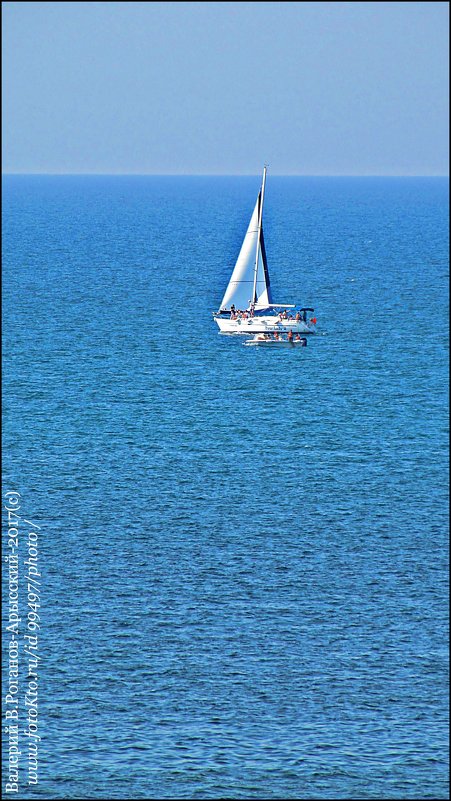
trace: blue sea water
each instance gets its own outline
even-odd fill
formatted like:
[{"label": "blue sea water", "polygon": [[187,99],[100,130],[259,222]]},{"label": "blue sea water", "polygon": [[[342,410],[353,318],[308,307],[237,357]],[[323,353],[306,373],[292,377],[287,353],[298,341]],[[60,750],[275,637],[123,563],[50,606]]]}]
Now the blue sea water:
[{"label": "blue sea water", "polygon": [[448,797],[448,607],[447,603],[448,455],[448,188],[446,179],[269,178],[265,203],[265,237],[274,299],[314,306],[319,330],[304,349],[272,351],[243,347],[243,338],[219,335],[211,316],[221,300],[258,192],[259,178],[6,176],[3,187],[4,421],[4,491],[19,491],[22,519],[19,526],[21,622],[20,730],[26,728],[26,566],[29,521],[41,527],[38,535],[41,582],[39,646],[39,785],[28,786],[28,742],[22,733],[19,798],[278,799],[439,799]]}]

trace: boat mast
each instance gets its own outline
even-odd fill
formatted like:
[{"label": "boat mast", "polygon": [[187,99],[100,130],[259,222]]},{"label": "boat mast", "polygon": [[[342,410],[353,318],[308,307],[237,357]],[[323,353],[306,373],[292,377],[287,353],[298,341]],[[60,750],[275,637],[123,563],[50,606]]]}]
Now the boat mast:
[{"label": "boat mast", "polygon": [[260,204],[258,222],[258,230],[255,265],[254,272],[254,278],[252,299],[252,303],[256,303],[257,298],[256,289],[258,273],[258,264],[260,249],[260,245],[262,222],[263,203],[266,177],[267,165],[264,166],[262,183]]}]

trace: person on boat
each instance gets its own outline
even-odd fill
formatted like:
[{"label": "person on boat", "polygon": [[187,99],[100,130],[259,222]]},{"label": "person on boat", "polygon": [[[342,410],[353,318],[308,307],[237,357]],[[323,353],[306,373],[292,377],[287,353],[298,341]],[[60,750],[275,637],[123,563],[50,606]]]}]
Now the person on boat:
[{"label": "person on boat", "polygon": [[235,319],[236,315],[236,311],[235,306],[233,303],[230,308],[230,317],[231,319]]},{"label": "person on boat", "polygon": [[298,333],[295,338],[296,341],[300,341],[301,339],[301,337],[299,333]]},{"label": "person on boat", "polygon": [[289,342],[292,342],[293,340],[293,331],[290,329],[287,336]]},{"label": "person on boat", "polygon": [[299,322],[301,320],[301,316],[299,311],[298,311],[295,318],[296,322]]},{"label": "person on boat", "polygon": [[279,340],[279,334],[276,330],[276,332],[274,332],[274,338],[275,340]]},{"label": "person on boat", "polygon": [[287,319],[288,316],[286,308],[283,312],[282,317],[283,319]]},{"label": "person on boat", "polygon": [[255,303],[253,302],[251,303],[250,304],[250,317],[252,318],[254,317],[255,307]]},{"label": "person on boat", "polygon": [[312,317],[311,319],[310,317],[310,323],[314,324],[315,325],[317,321],[316,317]]}]

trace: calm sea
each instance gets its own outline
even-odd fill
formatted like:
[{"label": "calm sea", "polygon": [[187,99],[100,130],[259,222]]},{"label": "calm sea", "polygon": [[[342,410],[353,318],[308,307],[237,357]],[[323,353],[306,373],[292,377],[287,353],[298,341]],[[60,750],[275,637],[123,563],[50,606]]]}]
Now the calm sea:
[{"label": "calm sea", "polygon": [[140,799],[446,799],[448,792],[447,552],[448,192],[446,179],[305,179],[268,177],[265,205],[265,235],[274,300],[314,306],[319,330],[305,349],[276,351],[244,347],[241,337],[220,335],[210,315],[221,301],[259,190],[260,177],[5,177],[4,182],[4,491],[19,491],[23,519],[19,525],[20,627],[19,730],[29,728],[25,694],[28,684],[26,571],[29,531],[37,531],[41,579],[38,684],[38,785],[28,786],[29,738],[20,733],[19,798]]}]

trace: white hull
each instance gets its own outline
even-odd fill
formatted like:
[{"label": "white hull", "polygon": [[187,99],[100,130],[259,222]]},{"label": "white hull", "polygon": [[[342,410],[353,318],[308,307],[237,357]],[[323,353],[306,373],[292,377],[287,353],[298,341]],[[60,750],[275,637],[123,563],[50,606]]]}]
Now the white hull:
[{"label": "white hull", "polygon": [[291,330],[294,334],[298,333],[309,334],[315,333],[316,329],[314,325],[300,321],[290,320],[280,320],[273,315],[235,320],[226,317],[216,316],[214,318],[221,332],[226,333],[242,334],[246,335],[258,333],[267,333],[272,332],[287,333]]}]

